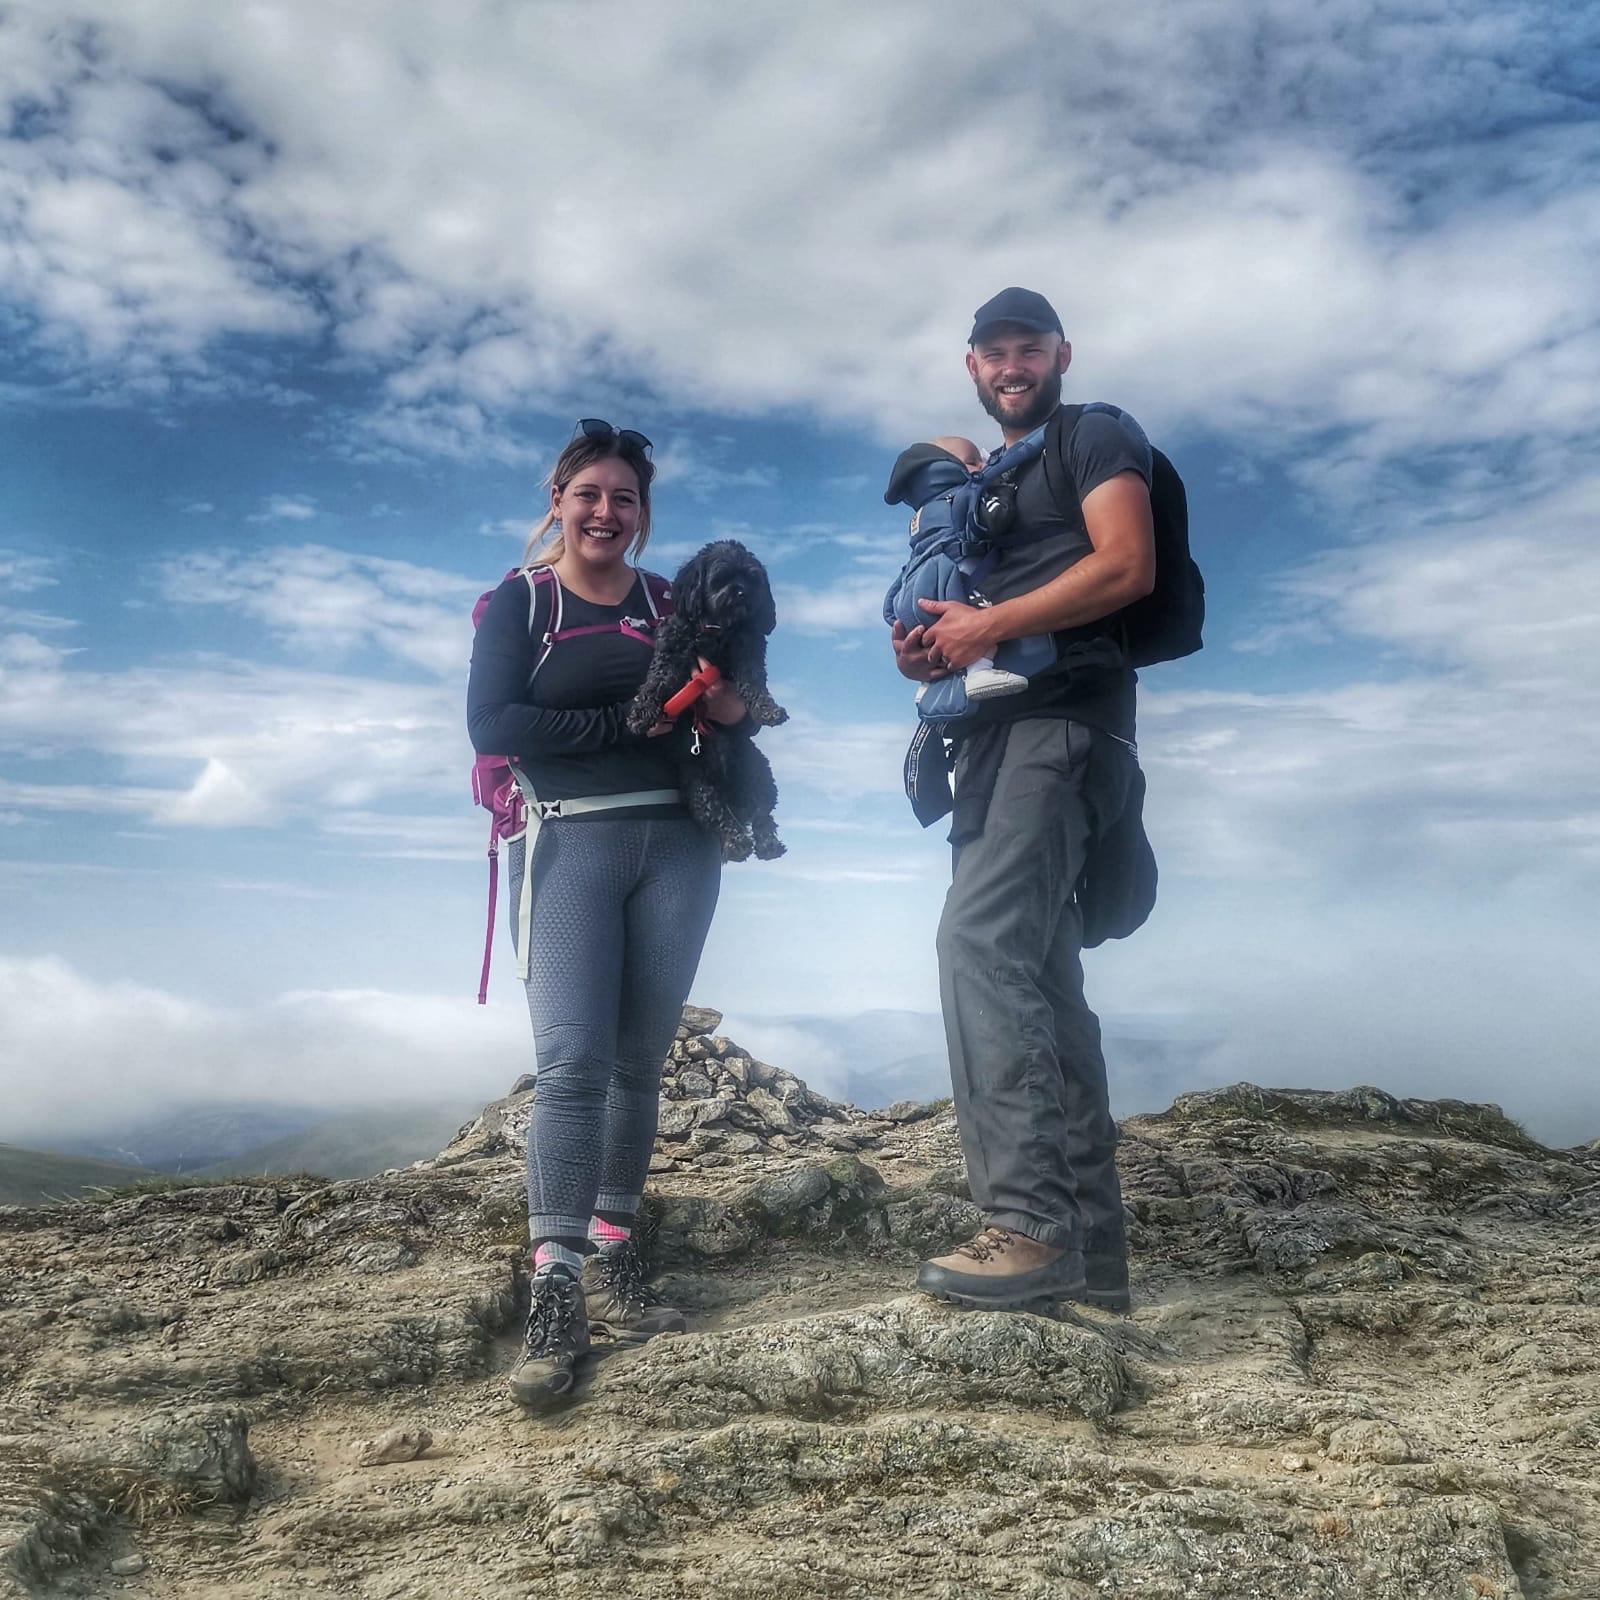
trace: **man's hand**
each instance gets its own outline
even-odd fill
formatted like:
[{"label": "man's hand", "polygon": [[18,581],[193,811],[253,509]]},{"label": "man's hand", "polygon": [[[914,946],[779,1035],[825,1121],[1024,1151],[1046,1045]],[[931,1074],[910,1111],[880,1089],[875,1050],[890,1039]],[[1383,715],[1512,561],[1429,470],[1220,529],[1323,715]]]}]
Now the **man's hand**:
[{"label": "man's hand", "polygon": [[980,608],[955,601],[919,600],[919,607],[934,614],[935,621],[925,627],[924,639],[931,658],[952,670],[963,670],[979,658],[992,656],[998,638],[988,615],[989,608]]},{"label": "man's hand", "polygon": [[911,680],[924,683],[937,681],[949,675],[946,666],[933,664],[925,639],[925,626],[920,624],[908,631],[903,623],[896,621],[892,627],[891,641],[895,654],[897,667],[901,674]]}]

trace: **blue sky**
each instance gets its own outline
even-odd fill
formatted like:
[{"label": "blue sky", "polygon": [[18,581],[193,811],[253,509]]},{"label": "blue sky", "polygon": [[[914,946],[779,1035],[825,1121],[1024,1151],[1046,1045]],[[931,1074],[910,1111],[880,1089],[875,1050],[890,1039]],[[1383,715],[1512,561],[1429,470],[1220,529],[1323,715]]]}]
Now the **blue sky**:
[{"label": "blue sky", "polygon": [[972,308],[1007,282],[1049,293],[1075,342],[1068,394],[1131,409],[1185,473],[1212,609],[1204,654],[1145,676],[1140,725],[1163,902],[1138,938],[1090,957],[1091,992],[1107,1015],[1155,1017],[1219,1038],[1215,1075],[1497,1099],[1553,1139],[1600,1133],[1589,953],[1600,851],[1596,407],[1600,344],[1597,28],[1581,7],[1350,4],[1087,8],[606,6],[516,6],[254,5],[218,25],[199,0],[22,3],[0,16],[0,432],[7,452],[0,557],[0,1063],[18,1138],[188,1094],[328,1100],[504,1085],[532,1051],[518,993],[503,972],[486,1013],[472,1007],[485,871],[461,714],[471,600],[516,560],[547,464],[579,414],[610,416],[658,441],[657,565],[732,532],[768,561],[781,601],[773,677],[795,720],[764,738],[783,787],[784,862],[732,868],[696,993],[776,1054],[806,1047],[773,1017],[936,1006],[932,946],[947,858],[897,793],[910,696],[890,667],[876,605],[904,541],[880,488],[901,444],[952,429],[989,440],[960,361]]}]

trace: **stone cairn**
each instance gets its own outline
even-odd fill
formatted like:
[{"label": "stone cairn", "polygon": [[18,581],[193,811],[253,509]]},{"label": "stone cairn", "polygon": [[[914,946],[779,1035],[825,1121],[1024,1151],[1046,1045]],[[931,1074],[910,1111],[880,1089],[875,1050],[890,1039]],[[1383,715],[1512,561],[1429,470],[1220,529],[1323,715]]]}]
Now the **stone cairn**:
[{"label": "stone cairn", "polygon": [[814,1154],[819,1147],[852,1152],[877,1143],[877,1135],[858,1125],[862,1119],[854,1108],[819,1095],[792,1074],[754,1058],[733,1040],[717,1032],[723,1015],[712,1009],[686,1006],[664,1069],[657,1151],[650,1164],[653,1172],[724,1165],[741,1156]]},{"label": "stone cairn", "polygon": [[[663,1071],[658,1138],[650,1169],[652,1173],[714,1168],[739,1161],[815,1156],[824,1151],[853,1152],[877,1145],[884,1121],[814,1092],[792,1074],[757,1059],[731,1039],[717,1032],[723,1015],[714,1009],[686,1006]],[[536,1076],[525,1073],[507,1098],[493,1103],[461,1130],[436,1160],[445,1165],[523,1150]],[[896,1107],[883,1115],[896,1121]]]}]

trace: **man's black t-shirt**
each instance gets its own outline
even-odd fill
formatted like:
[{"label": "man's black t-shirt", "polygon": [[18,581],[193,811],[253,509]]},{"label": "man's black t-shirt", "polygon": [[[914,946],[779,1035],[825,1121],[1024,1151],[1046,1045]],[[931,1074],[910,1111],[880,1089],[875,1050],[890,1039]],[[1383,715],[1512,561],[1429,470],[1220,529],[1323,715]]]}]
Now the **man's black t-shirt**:
[{"label": "man's black t-shirt", "polygon": [[[1131,741],[1135,736],[1134,675],[1115,636],[1113,618],[1058,633],[1059,661],[1020,694],[980,701],[977,721],[1010,721],[1022,716],[1067,716]],[[1046,454],[1024,469],[1017,481],[1017,519],[1000,547],[1000,564],[981,582],[982,593],[996,603],[1040,588],[1093,551],[1077,509],[1061,505],[1060,462],[1045,463],[1054,445],[1047,442]],[[1153,465],[1149,443],[1137,421],[1117,407],[1099,404],[1087,407],[1066,441],[1066,460],[1080,500],[1121,472],[1135,471],[1149,484]]]}]

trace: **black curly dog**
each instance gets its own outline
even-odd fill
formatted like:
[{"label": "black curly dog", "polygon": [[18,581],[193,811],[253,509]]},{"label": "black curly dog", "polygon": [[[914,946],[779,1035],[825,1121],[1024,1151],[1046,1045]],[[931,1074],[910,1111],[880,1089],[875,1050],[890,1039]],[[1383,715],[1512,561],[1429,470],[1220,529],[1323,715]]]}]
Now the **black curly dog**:
[{"label": "black curly dog", "polygon": [[[766,641],[776,624],[776,612],[766,571],[758,559],[736,540],[710,542],[680,568],[672,583],[674,610],[657,631],[652,664],[627,713],[628,728],[641,735],[661,721],[664,703],[688,681],[702,657],[719,668],[724,681],[737,691],[757,724],[771,726],[785,722],[789,714],[772,700],[766,683]],[[778,790],[768,761],[747,737],[731,737],[714,725],[698,739],[699,753],[683,758],[682,783],[694,819],[720,839],[724,859],[775,858],[785,853],[773,823]]]}]

